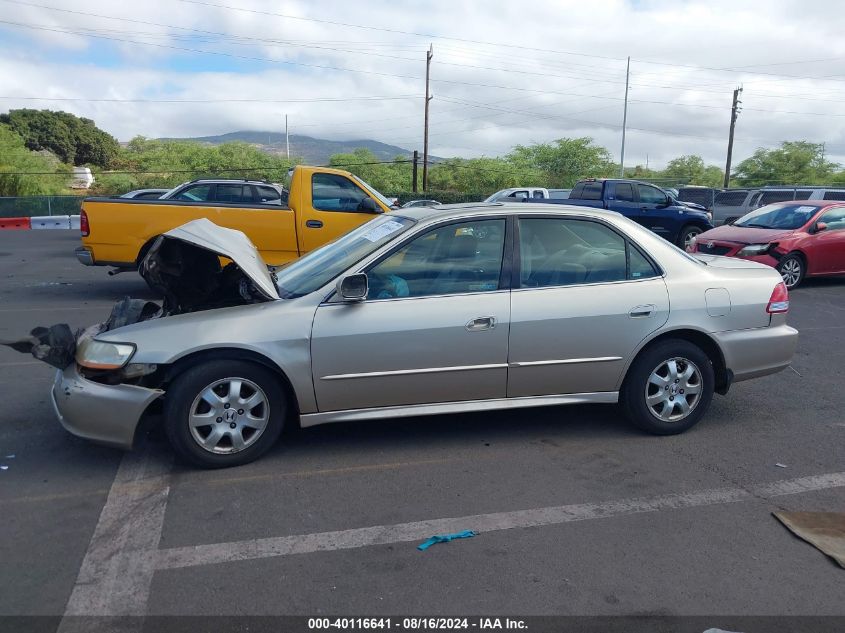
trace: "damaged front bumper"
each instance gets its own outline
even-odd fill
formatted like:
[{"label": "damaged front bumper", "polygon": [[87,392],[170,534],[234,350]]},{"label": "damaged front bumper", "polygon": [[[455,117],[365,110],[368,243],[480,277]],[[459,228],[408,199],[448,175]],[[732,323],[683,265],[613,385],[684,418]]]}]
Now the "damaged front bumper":
[{"label": "damaged front bumper", "polygon": [[59,421],[68,432],[88,440],[129,450],[133,447],[137,427],[144,413],[151,403],[164,394],[163,390],[124,384],[108,385],[89,380],[80,375],[76,362],[64,369],[57,371],[51,393],[52,404]]}]

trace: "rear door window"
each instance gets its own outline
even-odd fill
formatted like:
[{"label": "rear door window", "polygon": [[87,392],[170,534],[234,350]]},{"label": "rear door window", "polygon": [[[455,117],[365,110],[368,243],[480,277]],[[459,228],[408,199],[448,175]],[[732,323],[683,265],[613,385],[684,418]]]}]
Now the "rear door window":
[{"label": "rear door window", "polygon": [[831,191],[825,191],[823,199],[828,200],[845,200],[845,190],[835,190]]},{"label": "rear door window", "polygon": [[519,223],[520,275],[520,288],[538,288],[640,279],[657,276],[658,272],[648,259],[619,234],[603,224],[591,221],[565,218],[520,218]]},{"label": "rear door window", "polygon": [[190,186],[181,191],[174,197],[171,199],[186,201],[192,201],[197,202],[208,201],[211,195],[213,185],[209,184],[197,184],[199,185]]},{"label": "rear door window", "polygon": [[215,201],[223,203],[231,203],[252,204],[254,201],[252,193],[252,186],[248,184],[225,184],[216,184]]},{"label": "rear door window", "polygon": [[278,190],[273,187],[260,185],[255,186],[257,197],[257,201],[262,204],[267,204],[282,205],[282,197]]},{"label": "rear door window", "polygon": [[629,183],[617,183],[615,186],[615,197],[617,201],[635,202],[633,186]]}]

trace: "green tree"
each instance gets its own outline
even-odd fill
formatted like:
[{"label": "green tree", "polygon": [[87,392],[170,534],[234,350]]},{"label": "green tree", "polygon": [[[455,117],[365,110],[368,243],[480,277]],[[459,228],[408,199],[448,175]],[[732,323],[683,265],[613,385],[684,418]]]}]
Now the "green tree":
[{"label": "green tree", "polygon": [[101,167],[108,167],[117,155],[119,150],[119,145],[116,139],[97,127],[93,120],[77,117],[69,113],[46,110],[21,109],[11,111],[7,114],[0,115],[0,123],[5,123],[24,140],[26,147],[35,151],[46,149],[58,156],[62,162],[74,165],[89,165]]},{"label": "green tree", "polygon": [[33,152],[26,148],[24,140],[6,125],[0,123],[0,196],[15,196],[48,195],[62,193],[69,182],[70,171],[67,166],[38,153]]},{"label": "green tree", "polygon": [[342,153],[331,155],[329,165],[344,169],[354,174],[382,193],[392,193],[410,190],[412,186],[412,166],[404,156],[398,156],[392,161],[381,161],[371,150],[364,148],[359,148],[350,153]]},{"label": "green tree", "polygon": [[454,158],[429,166],[429,190],[455,191],[480,194],[484,197],[500,189],[519,186],[543,186],[547,179],[541,170],[522,164],[516,164],[505,158],[495,158],[484,157],[471,159]]},{"label": "green tree", "polygon": [[186,181],[198,178],[244,178],[285,182],[288,170],[296,161],[264,152],[250,144],[239,142],[210,145],[197,142],[147,139],[139,136],[131,140],[126,147],[121,149],[112,163],[114,170],[95,172],[94,194],[115,194],[138,188],[170,188]]},{"label": "green tree", "polygon": [[546,186],[553,187],[571,187],[580,179],[587,177],[611,176],[614,168],[610,154],[606,148],[594,144],[594,139],[587,137],[580,138],[563,138],[550,143],[536,144],[529,146],[517,145],[506,158],[516,166],[538,170],[544,174]]},{"label": "green tree", "polygon": [[837,164],[824,159],[824,145],[805,141],[784,141],[779,148],[771,150],[758,148],[751,157],[739,163],[733,176],[738,184],[749,186],[759,186],[769,184],[826,184],[832,180],[835,172],[841,167]]},{"label": "green tree", "polygon": [[702,158],[697,155],[684,155],[669,161],[666,168],[661,172],[660,177],[665,183],[682,184],[688,184],[715,187],[721,186],[723,181],[723,172],[716,166],[707,166]]}]

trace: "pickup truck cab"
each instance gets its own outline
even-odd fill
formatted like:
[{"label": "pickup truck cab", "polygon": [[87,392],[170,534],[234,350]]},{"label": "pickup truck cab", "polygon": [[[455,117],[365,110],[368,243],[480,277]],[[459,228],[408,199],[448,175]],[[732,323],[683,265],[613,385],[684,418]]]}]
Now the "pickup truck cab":
[{"label": "pickup truck cab", "polygon": [[714,227],[704,207],[680,202],[658,187],[640,181],[616,179],[587,179],[577,182],[567,200],[548,200],[542,202],[549,202],[604,209],[615,211],[635,221],[682,248],[691,245],[695,236]]},{"label": "pickup truck cab", "polygon": [[206,218],[219,226],[236,229],[246,234],[269,265],[281,266],[334,239],[373,218],[374,214],[389,212],[392,206],[380,193],[349,172],[337,169],[297,166],[290,175],[289,191],[273,184],[258,181],[202,180],[183,184],[170,192],[167,199],[146,200],[140,199],[88,198],[83,202],[80,220],[82,243],[75,253],[82,264],[111,266],[121,270],[136,270],[140,262],[159,236],[191,220]]},{"label": "pickup truck cab", "polygon": [[496,201],[510,202],[523,199],[538,199],[542,200],[553,199],[563,199],[567,198],[571,190],[569,189],[551,189],[535,187],[518,187],[505,189],[496,192],[484,200],[484,202],[498,202]]}]

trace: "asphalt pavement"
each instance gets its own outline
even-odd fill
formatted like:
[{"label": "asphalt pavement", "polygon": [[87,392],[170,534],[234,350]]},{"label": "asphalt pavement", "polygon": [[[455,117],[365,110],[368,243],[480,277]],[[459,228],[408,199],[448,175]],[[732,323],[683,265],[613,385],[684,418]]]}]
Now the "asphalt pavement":
[{"label": "asphalt pavement", "polygon": [[[791,294],[789,322],[800,330],[799,348],[791,370],[734,386],[726,397],[715,396],[711,411],[699,425],[681,436],[653,437],[633,429],[612,406],[580,406],[331,425],[287,432],[277,447],[255,464],[221,471],[197,471],[176,462],[161,435],[154,432],[139,452],[127,454],[70,437],[55,420],[48,395],[53,369],[7,348],[0,347],[0,466],[0,537],[0,615],[132,614],[167,615],[448,615],[845,615],[845,570],[786,530],[771,514],[778,510],[842,511],[845,506],[845,278],[810,281]],[[71,231],[0,232],[0,339],[19,337],[35,326],[64,322],[78,328],[106,319],[113,302],[124,296],[152,298],[143,281],[134,272],[108,277],[105,269],[82,267],[72,255],[79,238]],[[477,530],[479,535],[417,551],[421,533],[444,527]]]}]

